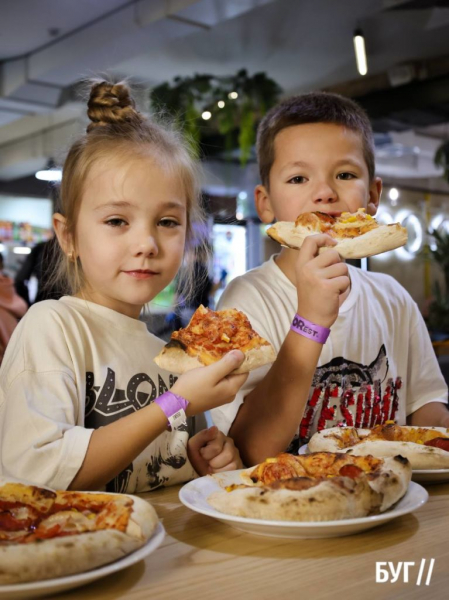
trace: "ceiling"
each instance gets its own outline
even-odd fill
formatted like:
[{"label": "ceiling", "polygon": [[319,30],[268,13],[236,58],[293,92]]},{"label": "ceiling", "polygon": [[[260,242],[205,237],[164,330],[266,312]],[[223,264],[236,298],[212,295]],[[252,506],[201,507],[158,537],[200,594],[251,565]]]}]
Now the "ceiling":
[{"label": "ceiling", "polygon": [[[146,109],[149,87],[174,78],[196,73],[233,74],[243,67],[250,73],[264,71],[283,88],[285,95],[316,89],[327,89],[354,96],[368,110],[377,134],[379,168],[390,177],[430,177],[438,174],[432,162],[436,146],[449,136],[449,0],[76,0],[0,0],[0,191],[17,179],[30,176],[51,158],[61,157],[67,144],[84,126],[84,106],[79,99],[80,81],[84,78],[104,74],[130,78],[137,86],[137,94]],[[365,36],[369,71],[365,78],[358,75],[355,63],[352,36],[355,28],[361,28]]]}]

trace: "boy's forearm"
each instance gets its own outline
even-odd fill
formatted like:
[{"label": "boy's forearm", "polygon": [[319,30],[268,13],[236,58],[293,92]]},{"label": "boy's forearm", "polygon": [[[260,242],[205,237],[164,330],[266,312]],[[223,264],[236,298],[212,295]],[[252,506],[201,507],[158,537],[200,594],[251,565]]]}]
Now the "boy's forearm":
[{"label": "boy's forearm", "polygon": [[103,487],[123,470],[154,440],[167,428],[167,418],[157,404],[152,404],[148,406],[106,426],[95,430],[92,434],[86,455],[82,465],[68,488],[74,490],[97,490]]},{"label": "boy's forearm", "polygon": [[248,394],[235,419],[229,432],[240,452],[244,464],[251,466],[279,453],[285,451],[295,434],[304,412],[317,362],[323,346],[293,332],[289,332],[275,362],[263,380]]},{"label": "boy's forearm", "polygon": [[407,417],[407,422],[409,425],[426,427],[442,427],[449,428],[449,412],[447,404],[435,401],[426,404]]}]

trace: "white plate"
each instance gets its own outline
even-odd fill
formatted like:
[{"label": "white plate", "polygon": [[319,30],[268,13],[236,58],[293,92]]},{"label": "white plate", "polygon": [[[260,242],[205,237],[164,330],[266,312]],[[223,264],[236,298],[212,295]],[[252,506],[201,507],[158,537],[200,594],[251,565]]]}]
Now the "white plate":
[{"label": "white plate", "polygon": [[299,539],[306,538],[325,538],[343,536],[357,533],[380,525],[402,515],[408,514],[422,506],[428,499],[428,492],[417,483],[411,482],[406,494],[393,508],[381,514],[368,517],[324,522],[273,521],[240,517],[225,514],[218,511],[208,504],[207,499],[212,492],[222,490],[225,485],[242,482],[239,475],[241,471],[233,471],[217,476],[205,476],[192,481],[183,486],[178,494],[182,503],[193,511],[215,518],[245,532],[267,536]]},{"label": "white plate", "polygon": [[140,561],[153,552],[162,542],[165,536],[165,531],[161,523],[159,522],[153,535],[144,546],[123,558],[102,567],[86,572],[70,576],[28,583],[0,586],[0,598],[6,600],[28,600],[56,593],[75,588],[124,569]]},{"label": "white plate", "polygon": [[[449,482],[449,469],[428,469],[424,470],[412,470],[412,479],[417,482],[421,483],[430,484],[435,484],[440,483]],[[299,455],[308,454],[309,452],[307,443],[299,448],[298,453]]]},{"label": "white plate", "polygon": [[449,481],[449,469],[440,469],[432,470],[412,470],[412,478],[413,480],[421,483],[432,484],[447,482]]}]

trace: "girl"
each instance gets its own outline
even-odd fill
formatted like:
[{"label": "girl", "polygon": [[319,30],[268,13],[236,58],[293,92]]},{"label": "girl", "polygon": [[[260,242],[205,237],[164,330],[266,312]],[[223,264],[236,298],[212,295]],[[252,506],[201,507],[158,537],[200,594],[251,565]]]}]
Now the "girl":
[{"label": "girl", "polygon": [[209,472],[238,468],[242,465],[232,441],[214,427],[190,437],[183,411],[190,417],[232,400],[247,376],[228,376],[243,360],[242,352],[232,351],[216,364],[189,372],[178,379],[158,369],[152,359],[165,343],[148,333],[145,323],[138,320],[143,307],[171,282],[179,270],[185,250],[191,246],[193,223],[201,220],[197,167],[181,137],[149,121],[137,112],[126,85],[101,82],[93,85],[88,105],[89,126],[86,134],[72,146],[65,161],[61,191],[62,210],[52,219],[61,250],[56,280],[65,279],[72,295],[35,304],[21,322],[8,346],[0,375],[1,474],[60,489],[105,489],[118,492],[141,492],[166,484],[176,484]]}]

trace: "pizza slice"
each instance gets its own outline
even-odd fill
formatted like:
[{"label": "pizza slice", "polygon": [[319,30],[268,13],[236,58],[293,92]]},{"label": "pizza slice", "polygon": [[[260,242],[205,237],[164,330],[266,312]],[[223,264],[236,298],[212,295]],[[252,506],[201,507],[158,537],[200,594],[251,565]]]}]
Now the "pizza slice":
[{"label": "pizza slice", "polygon": [[[294,249],[300,249],[306,237],[319,233],[325,233],[336,239],[338,243],[334,248],[338,251],[342,258],[356,259],[376,255],[403,246],[407,241],[407,230],[398,223],[384,225],[380,224],[362,208],[355,213],[343,212],[338,217],[322,212],[313,212],[300,214],[294,223],[285,221],[277,222],[267,230],[267,234],[282,245]],[[329,248],[321,248],[320,251],[324,251]]]},{"label": "pizza slice", "polygon": [[243,472],[242,477],[246,484],[228,486],[225,491],[215,492],[208,497],[209,504],[221,512],[242,517],[272,520],[293,521],[325,521],[364,517],[386,511],[406,493],[411,479],[411,468],[408,460],[400,456],[380,459],[369,456],[354,456],[341,453],[319,452],[314,454],[297,456],[283,453]]},{"label": "pizza slice", "polygon": [[154,359],[158,366],[169,371],[180,374],[195,368],[208,365],[218,361],[228,352],[235,349],[241,350],[245,356],[244,363],[232,373],[246,373],[268,363],[274,362],[276,355],[274,350],[270,343],[257,334],[252,327],[248,318],[241,312],[235,309],[229,309],[218,311],[214,311],[201,305],[195,312],[187,327],[173,333],[171,339]]},{"label": "pizza slice", "polygon": [[86,492],[56,491],[20,483],[0,481],[0,585],[48,579],[79,573],[110,563],[141,547],[152,535],[158,523],[156,512],[150,504],[139,498],[133,496]]},{"label": "pizza slice", "polygon": [[327,451],[334,452],[349,452],[354,455],[369,454],[380,457],[389,457],[400,454],[409,460],[414,470],[426,470],[449,469],[449,429],[434,427],[422,427],[400,426],[392,422],[388,422],[383,425],[378,425],[372,429],[358,429],[350,427],[336,427],[323,430],[314,434],[308,444],[309,450],[313,452]]}]

